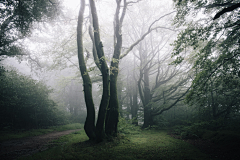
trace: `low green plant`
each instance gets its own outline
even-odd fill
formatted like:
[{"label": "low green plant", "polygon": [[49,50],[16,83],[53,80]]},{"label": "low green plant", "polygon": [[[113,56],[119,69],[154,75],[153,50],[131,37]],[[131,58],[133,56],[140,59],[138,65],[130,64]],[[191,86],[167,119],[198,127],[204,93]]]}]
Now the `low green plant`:
[{"label": "low green plant", "polygon": [[73,123],[71,124],[64,125],[53,127],[56,131],[59,131],[70,130],[77,129],[82,129],[83,128],[83,124],[77,123]]},{"label": "low green plant", "polygon": [[188,123],[188,125],[178,125],[174,127],[173,128],[173,133],[181,136],[181,138],[186,139],[194,139],[203,138],[204,133],[208,130],[210,131],[214,131],[218,129],[222,129],[223,127],[222,123],[223,125],[222,119],[217,119],[219,120],[206,121],[194,123]]},{"label": "low green plant", "polygon": [[127,120],[124,118],[119,118],[118,129],[119,133],[126,134],[139,134],[140,132],[140,126],[135,126],[137,125],[132,124],[132,120]]}]

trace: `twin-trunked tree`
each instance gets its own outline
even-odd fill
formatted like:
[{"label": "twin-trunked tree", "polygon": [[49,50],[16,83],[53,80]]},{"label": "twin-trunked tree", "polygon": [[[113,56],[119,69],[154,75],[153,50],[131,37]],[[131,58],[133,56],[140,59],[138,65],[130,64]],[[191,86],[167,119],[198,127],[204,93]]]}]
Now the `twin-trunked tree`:
[{"label": "twin-trunked tree", "polygon": [[[95,3],[93,0],[89,0],[90,8],[92,18],[92,23],[94,31],[94,37],[92,36],[91,25],[89,28],[89,33],[92,39],[93,45],[93,54],[96,64],[101,72],[102,76],[102,81],[103,87],[102,98],[100,104],[97,122],[95,127],[95,113],[93,100],[92,95],[92,83],[87,71],[84,59],[82,35],[83,16],[85,7],[85,0],[81,0],[81,7],[79,12],[77,32],[78,54],[80,70],[82,77],[85,96],[85,100],[87,109],[87,116],[84,127],[85,131],[88,136],[90,140],[94,140],[101,141],[105,136],[105,134],[113,136],[116,136],[117,131],[118,117],[119,113],[118,111],[118,107],[117,90],[116,86],[118,71],[118,66],[120,54],[121,53],[122,41],[121,28],[125,13],[128,3],[124,0],[124,6],[121,17],[119,20],[120,9],[120,5],[121,1],[116,1],[117,7],[114,20],[116,25],[115,28],[114,36],[116,40],[114,43],[114,52],[112,60],[110,70],[107,64],[104,54],[103,46],[101,41],[99,29],[98,18]],[[105,131],[104,128],[104,123],[105,125]]]},{"label": "twin-trunked tree", "polygon": [[119,107],[117,95],[117,80],[118,72],[119,60],[125,56],[151,32],[160,27],[151,28],[153,24],[158,21],[154,21],[150,26],[146,33],[144,34],[123,53],[121,53],[122,43],[122,26],[128,5],[131,4],[136,3],[142,0],[131,1],[123,0],[116,0],[117,5],[114,18],[114,51],[111,62],[110,69],[108,66],[105,57],[102,42],[100,36],[98,18],[95,4],[95,0],[89,0],[91,17],[91,24],[93,27],[94,33],[92,30],[90,25],[89,30],[89,34],[92,40],[93,45],[93,49],[92,51],[95,63],[101,72],[102,76],[102,81],[103,87],[102,98],[100,103],[98,117],[97,122],[95,127],[95,113],[94,104],[92,96],[92,83],[89,75],[87,69],[86,64],[84,60],[83,41],[83,24],[85,5],[85,0],[81,0],[81,5],[78,18],[77,35],[78,55],[80,70],[82,77],[83,81],[84,93],[87,110],[87,116],[84,127],[86,133],[90,140],[102,141],[106,135],[109,136],[117,136],[117,128],[119,113]]}]

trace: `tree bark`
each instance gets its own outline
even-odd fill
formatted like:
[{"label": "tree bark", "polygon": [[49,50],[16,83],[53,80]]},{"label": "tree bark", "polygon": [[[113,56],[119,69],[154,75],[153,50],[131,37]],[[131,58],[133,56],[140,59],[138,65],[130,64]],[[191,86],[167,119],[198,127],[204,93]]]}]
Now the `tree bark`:
[{"label": "tree bark", "polygon": [[133,99],[131,108],[131,112],[133,121],[132,123],[135,125],[138,125],[137,114],[138,110],[137,95],[137,87],[136,89],[137,85],[133,85],[134,89],[133,87]]},{"label": "tree bark", "polygon": [[86,120],[84,125],[84,129],[86,133],[90,140],[95,140],[96,138],[95,130],[96,132],[95,123],[95,110],[92,95],[92,85],[91,80],[87,71],[86,65],[84,60],[83,47],[82,32],[83,20],[83,16],[85,8],[85,0],[81,0],[81,7],[79,11],[78,21],[77,30],[77,38],[78,52],[78,56],[79,66],[83,81],[84,94],[87,111],[87,115]]},{"label": "tree bark", "polygon": [[110,75],[110,99],[108,108],[107,112],[106,125],[105,123],[106,134],[110,136],[116,136],[117,134],[117,128],[119,113],[119,107],[117,91],[117,80],[119,69],[118,67],[119,63],[119,59],[121,51],[122,43],[122,36],[120,35],[117,36],[117,41],[116,45],[114,49],[114,54],[111,62]]},{"label": "tree bark", "polygon": [[117,134],[117,130],[119,114],[119,107],[117,91],[117,80],[119,69],[119,61],[121,52],[122,44],[122,32],[121,34],[122,23],[126,12],[127,4],[126,0],[124,0],[124,5],[120,19],[119,17],[121,0],[118,1],[116,1],[117,5],[117,6],[114,18],[114,25],[115,23],[114,30],[114,40],[116,40],[116,42],[114,42],[114,50],[113,57],[111,61],[110,71],[110,98],[105,125],[106,134],[110,136],[116,136]]},{"label": "tree bark", "polygon": [[102,141],[105,136],[104,129],[104,124],[106,116],[106,109],[109,103],[109,96],[110,98],[109,91],[109,69],[106,62],[105,55],[104,57],[103,45],[101,41],[99,29],[98,18],[95,4],[94,0],[89,0],[90,4],[91,11],[92,17],[93,26],[94,30],[94,37],[95,45],[97,52],[97,53],[99,60],[101,70],[100,68],[100,70],[102,74],[103,90],[102,97],[99,109],[97,122],[96,127],[97,141]]},{"label": "tree bark", "polygon": [[114,73],[111,73],[110,78],[110,99],[108,108],[107,113],[105,128],[105,131],[108,136],[116,136],[117,134],[117,128],[119,113],[119,107],[117,91],[117,82],[118,70],[114,71],[111,71]]},{"label": "tree bark", "polygon": [[124,98],[122,96],[123,83],[121,77],[118,77],[121,79],[118,79],[117,87],[118,89],[118,93],[119,107],[119,113],[121,117],[123,117],[122,108]]},{"label": "tree bark", "polygon": [[144,96],[146,105],[144,107],[144,121],[143,128],[145,128],[153,125],[153,122],[151,112],[151,103],[150,105],[151,97],[150,87],[149,80],[149,70],[150,69],[146,68],[144,70]]}]

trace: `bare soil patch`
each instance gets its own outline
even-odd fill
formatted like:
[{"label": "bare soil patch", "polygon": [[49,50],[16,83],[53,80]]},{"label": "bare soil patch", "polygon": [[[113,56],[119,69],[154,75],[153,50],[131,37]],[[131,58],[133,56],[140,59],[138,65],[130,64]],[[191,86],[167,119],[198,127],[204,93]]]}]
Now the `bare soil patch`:
[{"label": "bare soil patch", "polygon": [[40,151],[43,151],[49,148],[49,142],[60,137],[71,133],[77,131],[81,130],[82,129],[78,129],[74,130],[70,130],[58,132],[54,132],[43,135],[31,137],[15,140],[14,140],[7,141],[0,143],[0,159],[3,160],[8,160],[15,159],[21,156],[26,156],[31,155]]}]

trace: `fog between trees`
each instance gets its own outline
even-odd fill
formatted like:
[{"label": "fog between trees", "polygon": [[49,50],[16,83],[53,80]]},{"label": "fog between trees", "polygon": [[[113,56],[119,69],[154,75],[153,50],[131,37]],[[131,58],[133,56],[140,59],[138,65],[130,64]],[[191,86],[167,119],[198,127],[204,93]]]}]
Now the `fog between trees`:
[{"label": "fog between trees", "polygon": [[[29,112],[29,119],[34,119],[35,123],[24,127],[36,128],[51,125],[57,125],[72,122],[85,123],[85,130],[89,138],[100,141],[106,136],[116,136],[118,132],[118,118],[124,118],[135,125],[139,125],[144,128],[153,127],[164,127],[198,122],[203,124],[207,121],[221,121],[222,125],[229,124],[235,124],[239,117],[239,47],[238,8],[213,20],[214,13],[224,7],[236,5],[237,1],[231,1],[220,4],[216,1],[198,4],[188,1],[160,1],[156,0],[112,1],[108,0],[88,1],[81,0],[78,7],[72,8],[67,8],[66,3],[51,2],[46,4],[52,6],[58,15],[49,16],[52,21],[47,21],[48,17],[40,21],[37,17],[33,22],[27,22],[32,25],[24,32],[24,27],[11,31],[11,25],[4,34],[10,36],[15,33],[23,33],[7,44],[8,40],[1,38],[1,64],[6,68],[1,70],[2,84],[1,103],[5,113],[11,115],[12,119],[3,119],[4,123],[3,127],[16,127],[15,121],[21,118],[22,114],[31,110],[35,103],[26,105],[27,108],[15,113],[8,109],[18,108],[19,104],[12,104],[13,96],[20,98],[17,90],[14,94],[7,91],[3,92],[3,86],[7,88],[7,84],[20,78],[20,73],[30,75],[33,80],[28,77],[21,81],[29,88],[28,81],[34,81],[36,85],[44,84],[53,89],[51,93],[47,91],[41,91],[48,95],[46,101],[50,100],[53,107],[47,106],[57,118],[48,122],[40,122],[40,115]],[[22,65],[26,70],[8,71],[13,69],[8,65],[13,63],[17,70]],[[10,16],[6,12],[5,17],[1,17],[1,28]],[[201,8],[208,11],[199,14],[195,13]],[[184,10],[188,5],[192,7],[187,14]],[[8,4],[1,2],[3,12]],[[16,65],[16,60],[22,63]],[[37,87],[47,89],[41,85]],[[24,98],[25,103],[30,101]],[[191,16],[195,16],[196,20]]]}]

